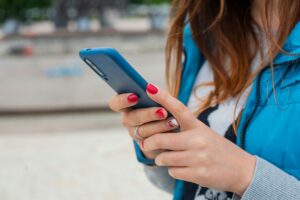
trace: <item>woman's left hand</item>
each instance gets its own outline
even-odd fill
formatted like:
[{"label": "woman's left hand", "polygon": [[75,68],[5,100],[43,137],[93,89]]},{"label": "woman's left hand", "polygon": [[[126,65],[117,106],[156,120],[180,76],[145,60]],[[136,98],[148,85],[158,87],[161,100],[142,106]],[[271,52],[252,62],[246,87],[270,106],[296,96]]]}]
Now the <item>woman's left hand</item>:
[{"label": "woman's left hand", "polygon": [[157,166],[167,166],[169,169],[169,174],[174,178],[194,183],[206,187],[217,189],[224,191],[230,191],[242,196],[252,179],[255,168],[256,158],[243,150],[228,140],[214,132],[214,131],[197,119],[191,111],[179,101],[164,91],[150,84],[147,88],[148,96],[161,105],[172,114],[179,123],[181,132],[177,133],[170,133],[156,134],[144,140],[143,151],[164,150],[170,150],[160,153],[155,159]]}]

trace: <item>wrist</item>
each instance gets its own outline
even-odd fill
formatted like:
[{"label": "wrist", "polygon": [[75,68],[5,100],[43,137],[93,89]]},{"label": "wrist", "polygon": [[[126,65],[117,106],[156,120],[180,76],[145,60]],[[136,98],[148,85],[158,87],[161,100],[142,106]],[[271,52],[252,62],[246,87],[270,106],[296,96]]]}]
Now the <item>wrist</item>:
[{"label": "wrist", "polygon": [[245,152],[246,154],[245,158],[240,161],[241,165],[240,168],[239,172],[240,170],[239,180],[237,180],[237,186],[235,191],[234,192],[241,197],[242,197],[245,192],[251,183],[252,180],[254,175],[256,163],[256,157],[249,154]]}]

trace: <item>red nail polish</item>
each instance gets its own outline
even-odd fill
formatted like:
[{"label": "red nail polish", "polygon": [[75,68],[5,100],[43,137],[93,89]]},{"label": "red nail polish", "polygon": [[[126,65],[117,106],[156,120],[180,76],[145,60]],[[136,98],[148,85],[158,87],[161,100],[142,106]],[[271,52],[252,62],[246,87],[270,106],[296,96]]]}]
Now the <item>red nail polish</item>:
[{"label": "red nail polish", "polygon": [[148,84],[146,90],[147,88],[147,91],[151,94],[157,94],[158,90],[158,88],[151,84]]},{"label": "red nail polish", "polygon": [[136,103],[138,100],[138,96],[134,94],[132,94],[128,96],[127,99],[129,103]]},{"label": "red nail polish", "polygon": [[173,118],[174,119],[172,119],[167,122],[169,127],[172,128],[177,128],[179,126],[177,120]]},{"label": "red nail polish", "polygon": [[164,118],[165,116],[165,114],[162,108],[161,108],[157,110],[156,113],[159,118]]},{"label": "red nail polish", "polygon": [[144,148],[144,141],[141,141],[141,146],[143,150]]}]

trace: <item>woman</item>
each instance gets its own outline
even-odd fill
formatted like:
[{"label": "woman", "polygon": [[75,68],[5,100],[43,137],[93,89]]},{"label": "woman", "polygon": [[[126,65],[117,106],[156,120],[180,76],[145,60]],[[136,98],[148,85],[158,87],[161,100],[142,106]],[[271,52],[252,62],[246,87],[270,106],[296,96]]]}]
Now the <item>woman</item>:
[{"label": "woman", "polygon": [[[160,104],[163,108],[152,108],[133,110],[129,109],[139,101],[135,94],[123,94],[113,97],[109,104],[112,110],[122,113],[124,126],[128,128],[129,133],[134,139],[138,160],[144,164],[147,177],[157,186],[174,194],[174,199],[185,199],[189,200],[200,199],[300,199],[300,148],[297,144],[300,140],[300,126],[298,125],[300,113],[300,26],[300,0],[247,0],[243,1],[227,0],[174,0],[173,5],[173,18],[167,44],[167,78],[169,93],[151,84],[147,85],[147,93],[152,99]],[[168,117],[167,110],[173,117]]]}]

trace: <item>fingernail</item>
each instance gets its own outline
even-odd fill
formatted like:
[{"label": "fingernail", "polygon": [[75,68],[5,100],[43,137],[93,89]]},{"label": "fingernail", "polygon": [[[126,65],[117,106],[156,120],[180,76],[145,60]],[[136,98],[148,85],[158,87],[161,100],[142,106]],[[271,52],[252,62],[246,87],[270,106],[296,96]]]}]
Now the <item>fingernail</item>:
[{"label": "fingernail", "polygon": [[148,84],[146,90],[147,88],[147,90],[149,93],[155,95],[153,94],[157,94],[158,90],[158,88],[151,84]]},{"label": "fingernail", "polygon": [[179,127],[179,125],[176,119],[174,118],[173,118],[167,122],[169,127],[171,128],[175,128]]},{"label": "fingernail", "polygon": [[163,165],[162,164],[160,160],[159,159],[155,159],[155,164],[159,166]]},{"label": "fingernail", "polygon": [[138,96],[134,94],[132,94],[128,96],[127,99],[129,103],[136,103],[138,100]]},{"label": "fingernail", "polygon": [[160,118],[164,118],[165,116],[164,110],[161,108],[156,111],[156,115]]}]

